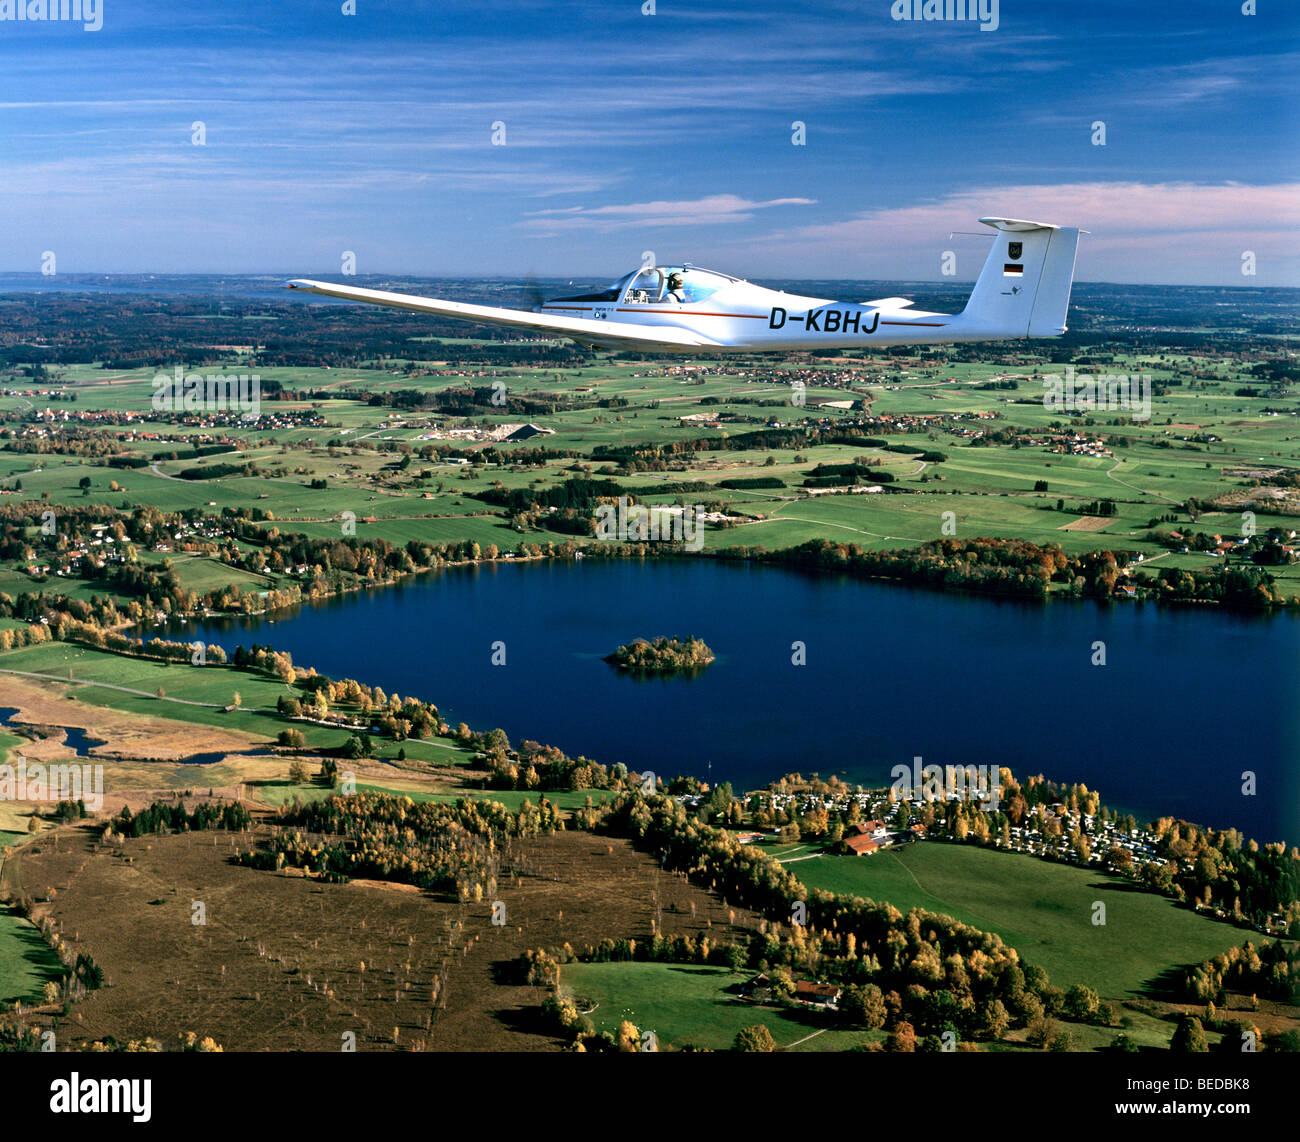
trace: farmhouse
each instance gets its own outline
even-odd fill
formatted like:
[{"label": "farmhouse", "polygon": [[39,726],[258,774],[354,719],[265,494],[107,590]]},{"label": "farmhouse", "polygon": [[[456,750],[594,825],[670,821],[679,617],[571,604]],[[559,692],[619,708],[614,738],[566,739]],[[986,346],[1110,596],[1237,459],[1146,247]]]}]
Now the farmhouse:
[{"label": "farmhouse", "polygon": [[834,984],[828,983],[821,983],[805,980],[800,980],[795,982],[794,999],[807,1006],[824,1007],[836,1005],[841,997],[841,988]]},{"label": "farmhouse", "polygon": [[875,853],[880,847],[879,843],[871,837],[864,835],[845,837],[843,842],[848,851],[853,855],[860,856],[865,855],[869,856]]}]

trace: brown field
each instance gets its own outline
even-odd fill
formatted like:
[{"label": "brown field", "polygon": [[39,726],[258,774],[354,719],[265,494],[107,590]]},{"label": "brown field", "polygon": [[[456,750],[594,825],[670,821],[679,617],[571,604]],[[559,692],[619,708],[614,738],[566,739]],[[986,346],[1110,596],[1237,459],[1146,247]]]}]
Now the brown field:
[{"label": "brown field", "polygon": [[[199,764],[110,760],[104,762],[105,791],[103,809],[110,816],[116,816],[125,804],[134,812],[156,800],[169,800],[181,792],[202,799],[242,800],[252,809],[269,805],[264,798],[264,788],[287,781],[288,768],[295,757],[271,753],[231,757],[219,762]],[[347,762],[359,783],[377,783],[395,791],[424,792],[458,792],[466,789],[463,772],[453,768],[430,766],[416,773],[408,764],[374,759],[360,759]],[[304,753],[301,758],[313,772],[320,767],[320,756]]]},{"label": "brown field", "polygon": [[[94,756],[124,753],[133,757],[148,757],[168,760],[223,750],[242,751],[263,744],[265,739],[244,732],[123,712],[78,702],[39,683],[9,675],[0,675],[0,689],[5,705],[16,707],[19,712],[10,720],[31,727],[76,727],[105,743],[90,750]],[[63,734],[55,733],[54,737],[23,747],[24,755],[45,760],[71,756],[71,751],[62,746]]]},{"label": "brown field", "polygon": [[1108,526],[1115,521],[1114,517],[1094,516],[1083,516],[1056,529],[1061,530],[1085,532],[1092,532],[1104,530]]},{"label": "brown field", "polygon": [[[1248,1027],[1252,1025],[1259,1029],[1267,1042],[1269,1036],[1300,1028],[1300,1005],[1265,999],[1258,1000],[1258,1007],[1252,1005],[1250,996],[1237,992],[1228,991],[1223,1004],[1216,1009],[1216,1018],[1225,1021],[1240,1021]],[[1204,1005],[1179,1003],[1170,1003],[1167,1010],[1181,1014],[1189,1014],[1206,1023],[1206,1010]]]},{"label": "brown field", "polygon": [[[339,1050],[344,1032],[355,1032],[357,1050],[535,1050],[562,1046],[536,1022],[543,991],[513,982],[512,963],[526,948],[592,944],[607,936],[647,938],[658,907],[664,934],[705,931],[722,943],[740,935],[719,898],[660,868],[628,843],[576,831],[513,842],[508,859],[516,874],[502,876],[507,925],[493,927],[489,902],[465,904],[376,882],[325,884],[306,877],[245,869],[228,863],[233,850],[249,847],[253,836],[206,832],[131,840],[120,846],[101,845],[90,828],[63,828],[6,862],[5,880],[39,899],[55,894],[34,913],[56,921],[58,935],[76,951],[88,952],[104,970],[108,986],[73,1004],[69,1017],[41,1014],[40,1021],[55,1028],[60,1046],[75,1049],[97,1039],[157,1039],[171,1047],[186,1030],[212,1038],[228,1050]],[[191,901],[206,905],[206,925],[191,923]],[[734,924],[753,927],[757,917],[737,908]],[[435,1001],[435,980],[446,975]]]},{"label": "brown field", "polygon": [[[77,727],[104,744],[93,745],[81,763],[103,764],[107,788],[105,807],[114,814],[126,802],[134,808],[181,788],[214,789],[214,796],[257,798],[257,783],[285,779],[291,759],[268,746],[265,737],[238,730],[123,712],[79,702],[45,684],[0,673],[0,704],[18,708],[11,721],[40,735],[14,748],[30,761],[65,762],[76,759],[75,751],[67,746],[63,727]],[[382,781],[396,788],[426,791],[461,788],[465,777],[458,767],[361,759],[348,765],[361,781]],[[232,754],[222,762],[187,765],[187,757],[225,752]],[[305,753],[302,758],[312,769],[319,768],[320,757]]]},{"label": "brown field", "polygon": [[[77,758],[63,744],[61,731],[53,737],[23,743],[21,753],[28,761],[103,766],[102,802],[97,811],[94,801],[86,797],[91,816],[104,821],[118,815],[125,806],[136,812],[157,800],[170,801],[180,792],[189,791],[199,798],[226,801],[245,800],[252,807],[262,807],[261,786],[265,783],[285,782],[289,760],[279,755],[231,756],[225,761],[200,765],[177,762],[124,761],[111,758]],[[26,801],[0,801],[0,829],[26,832],[32,812],[45,813],[51,809],[50,801]],[[305,759],[313,769],[319,764],[318,759],[311,757]],[[361,775],[363,780],[382,775]]]}]

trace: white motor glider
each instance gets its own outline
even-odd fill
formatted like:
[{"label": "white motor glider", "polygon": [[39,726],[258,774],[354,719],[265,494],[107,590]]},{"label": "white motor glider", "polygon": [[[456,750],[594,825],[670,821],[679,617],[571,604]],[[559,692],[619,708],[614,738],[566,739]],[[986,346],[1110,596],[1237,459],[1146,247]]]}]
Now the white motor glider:
[{"label": "white motor glider", "polygon": [[641,267],[599,293],[548,300],[530,311],[475,305],[302,279],[285,282],[286,288],[337,298],[489,324],[552,332],[595,347],[703,353],[823,350],[897,345],[1055,337],[1064,334],[1080,229],[998,217],[981,219],[996,232],[991,250],[963,312],[954,315],[917,311],[910,300],[896,297],[853,303],[788,294],[692,265]]}]

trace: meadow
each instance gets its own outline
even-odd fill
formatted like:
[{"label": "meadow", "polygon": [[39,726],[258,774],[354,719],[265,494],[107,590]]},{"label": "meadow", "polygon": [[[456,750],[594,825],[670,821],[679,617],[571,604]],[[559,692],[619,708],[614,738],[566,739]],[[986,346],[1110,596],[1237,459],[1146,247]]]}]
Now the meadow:
[{"label": "meadow", "polygon": [[567,964],[561,968],[561,992],[587,1002],[579,1008],[588,1011],[597,1030],[616,1033],[622,1020],[629,1020],[643,1032],[654,1031],[662,1050],[693,1046],[716,1050],[729,1050],[739,1030],[758,1023],[767,1027],[779,1049],[798,1051],[847,1051],[867,1042],[884,1040],[884,1033],[827,1027],[826,1019],[792,1008],[753,1005],[739,1001],[726,990],[747,978],[750,972],[733,973],[722,967],[646,962]]},{"label": "meadow", "polygon": [[[1199,915],[1165,897],[1134,889],[1130,884],[1091,870],[979,847],[923,841],[863,857],[826,855],[800,859],[807,852],[794,852],[786,866],[807,888],[889,902],[902,911],[918,908],[947,915],[978,928],[997,933],[1028,961],[1044,967],[1057,987],[1085,984],[1116,1000],[1154,994],[1161,989],[1162,977],[1240,944],[1247,935],[1238,928]],[[1096,903],[1105,905],[1105,924],[1093,923]]]},{"label": "meadow", "polygon": [[[750,972],[733,973],[722,967],[647,962],[572,963],[561,968],[560,992],[581,1002],[597,1030],[616,1034],[621,1021],[630,1020],[641,1032],[654,1031],[660,1050],[678,1050],[688,1047],[729,1050],[739,1029],[759,1023],[767,1027],[779,1051],[799,1053],[847,1051],[887,1039],[883,1030],[851,1029],[838,1024],[833,1016],[792,1007],[740,1003],[727,989],[749,977]],[[1122,1016],[1122,1031],[1140,1049],[1167,1049],[1174,1025],[1161,1013],[1125,1006]],[[1093,1051],[1107,1048],[1120,1029],[1071,1023],[1066,1026],[1076,1051]],[[1036,1052],[1020,1029],[998,1042],[980,1042],[979,1050],[999,1053]]]},{"label": "meadow", "polygon": [[[0,491],[21,481],[24,499],[208,513],[229,509],[265,512],[279,529],[321,538],[354,534],[395,543],[474,541],[505,553],[525,543],[572,538],[543,529],[521,532],[470,493],[490,486],[545,489],[574,475],[574,459],[460,468],[416,455],[404,469],[390,448],[420,452],[430,434],[469,421],[440,414],[371,407],[363,394],[407,389],[440,390],[503,380],[514,397],[560,397],[555,412],[541,416],[482,406],[481,426],[540,419],[554,434],[496,448],[506,457],[542,448],[588,454],[599,445],[664,445],[683,440],[718,438],[800,420],[810,413],[824,427],[853,423],[862,412],[825,404],[843,400],[898,422],[928,416],[890,444],[915,447],[913,455],[847,443],[792,449],[708,449],[684,454],[685,471],[626,474],[619,480],[631,494],[667,480],[696,482],[695,495],[740,517],[739,526],[705,531],[709,549],[743,544],[775,549],[821,537],[878,548],[905,547],[947,535],[1023,538],[1077,552],[1116,546],[1164,561],[1163,566],[1208,569],[1224,561],[1210,554],[1177,555],[1145,538],[1151,520],[1170,512],[1184,525],[1232,538],[1246,526],[1240,512],[1202,510],[1195,522],[1180,504],[1240,493],[1248,482],[1237,473],[1249,465],[1295,466],[1300,459],[1295,403],[1236,396],[1253,378],[1242,364],[1187,354],[1113,353],[1103,371],[1146,373],[1157,390],[1147,421],[1104,410],[1069,417],[1043,405],[1043,376],[1061,369],[1034,352],[993,353],[990,362],[948,360],[938,352],[788,363],[701,359],[677,366],[609,359],[581,368],[463,370],[456,376],[406,376],[406,366],[436,367],[436,341],[429,340],[430,361],[392,361],[386,369],[267,369],[264,375],[289,387],[334,393],[328,400],[268,402],[276,411],[315,410],[328,425],[242,432],[235,458],[276,474],[182,481],[179,471],[229,462],[233,454],[171,461],[168,444],[141,440],[129,448],[154,460],[150,467],[123,471],[86,457],[0,452]],[[146,411],[152,389],[146,379],[74,364],[58,378],[78,410]],[[861,457],[895,478],[884,494],[807,496],[801,481],[816,465],[852,462]],[[1110,455],[1078,455],[1019,445],[980,446],[977,435],[1012,425],[1036,434],[1062,429],[1112,436]],[[206,558],[173,558],[182,585],[201,591],[226,581],[254,591],[286,584],[286,577],[233,571]],[[1115,501],[1116,513],[1094,529],[1069,530],[1099,498]],[[1300,510],[1284,509],[1257,515],[1256,526],[1300,530]],[[723,489],[721,481],[758,475],[777,478],[782,487],[758,490]],[[31,582],[17,567],[0,567],[0,589],[20,589]],[[1300,563],[1271,569],[1284,584],[1300,589]],[[196,429],[145,422],[145,427],[180,438],[198,436]],[[22,414],[25,398],[0,397],[0,416]],[[809,377],[802,405],[792,404],[791,380]],[[919,461],[924,448],[945,452],[942,464]],[[720,427],[681,419],[689,414],[719,417]],[[690,495],[674,494],[650,500],[690,502]],[[60,587],[81,594],[75,580]]]},{"label": "meadow", "polygon": [[42,987],[47,981],[61,979],[63,969],[57,955],[46,943],[32,923],[9,908],[0,906],[0,1004],[19,1002],[28,1005],[42,1001]]}]

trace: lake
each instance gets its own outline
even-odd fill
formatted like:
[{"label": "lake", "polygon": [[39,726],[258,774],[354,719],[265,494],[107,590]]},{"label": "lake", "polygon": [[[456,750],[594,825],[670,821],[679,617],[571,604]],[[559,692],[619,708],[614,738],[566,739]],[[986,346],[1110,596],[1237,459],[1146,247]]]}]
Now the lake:
[{"label": "lake", "polygon": [[[712,560],[585,561],[460,567],[260,619],[232,619],[174,627],[171,635],[234,646],[256,642],[289,651],[297,664],[436,702],[446,721],[505,730],[514,744],[529,738],[601,761],[670,776],[684,772],[750,789],[791,771],[886,785],[895,764],[998,764],[1099,790],[1107,803],[1146,818],[1172,814],[1218,828],[1234,826],[1259,840],[1300,842],[1300,615],[1255,616],[1209,608],[1165,609],[1134,603],[1008,602]],[[618,672],[601,658],[632,638],[689,634],[702,636],[718,657],[699,678],[637,680]],[[1255,774],[1256,794],[1242,794],[1244,771]],[[806,665],[791,664],[796,641],[805,646]],[[505,665],[491,664],[496,643],[503,644]],[[1092,665],[1098,643],[1104,643],[1105,665]]]}]

